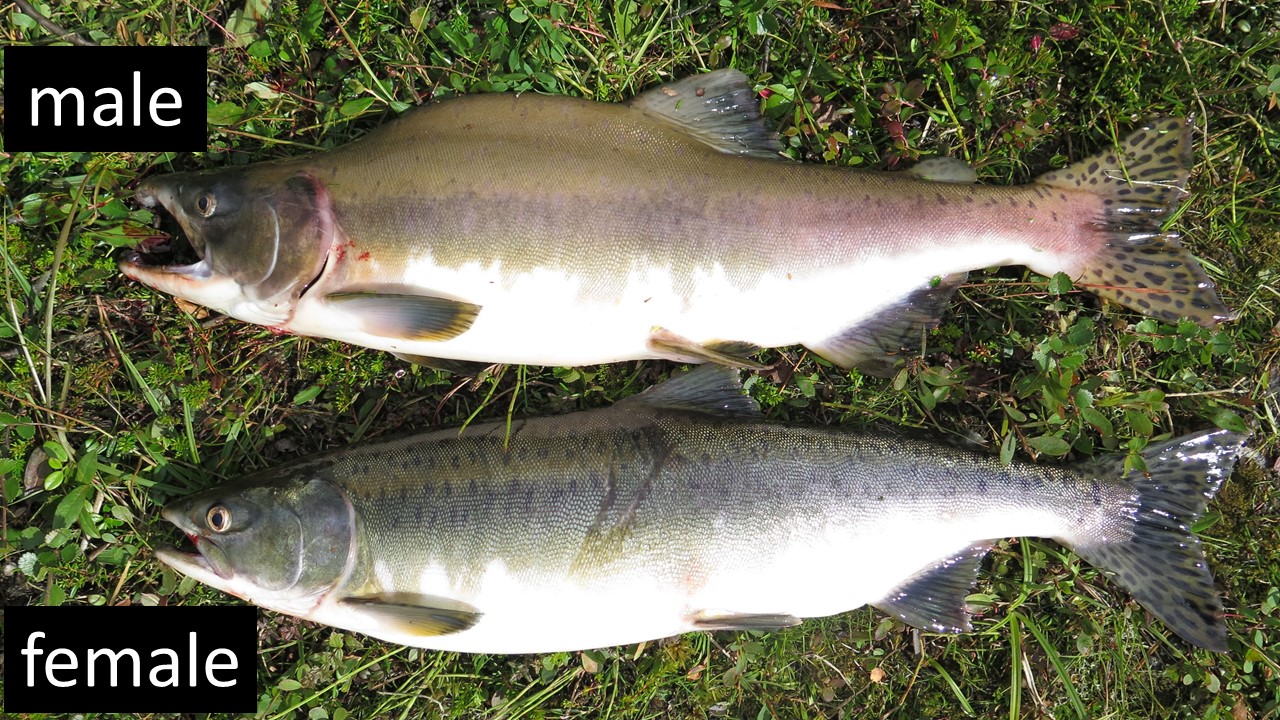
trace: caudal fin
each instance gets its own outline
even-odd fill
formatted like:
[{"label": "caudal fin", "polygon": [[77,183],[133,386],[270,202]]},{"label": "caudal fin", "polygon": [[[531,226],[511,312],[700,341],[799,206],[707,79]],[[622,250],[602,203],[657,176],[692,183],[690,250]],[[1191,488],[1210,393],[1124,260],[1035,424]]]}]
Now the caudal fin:
[{"label": "caudal fin", "polygon": [[[1125,478],[1134,491],[1131,500],[1122,507],[1114,524],[1101,537],[1073,543],[1073,550],[1092,564],[1113,574],[1113,580],[1123,586],[1136,600],[1188,642],[1215,651],[1227,650],[1223,609],[1199,541],[1188,528],[1204,511],[1230,473],[1248,435],[1219,430],[1190,435],[1150,447],[1143,454],[1148,473],[1132,472]],[[1123,474],[1123,458],[1099,462],[1091,470],[1101,479]]]},{"label": "caudal fin", "polygon": [[1105,198],[1102,215],[1095,222],[1106,239],[1099,253],[1086,264],[1079,281],[1091,291],[1132,309],[1173,323],[1185,316],[1206,327],[1233,316],[1217,295],[1210,278],[1179,242],[1177,234],[1161,232],[1161,225],[1181,200],[1192,163],[1190,126],[1179,118],[1156,118],[1122,140],[1120,152],[1105,151],[1063,169],[1040,176],[1036,183],[1072,190],[1092,192]]}]

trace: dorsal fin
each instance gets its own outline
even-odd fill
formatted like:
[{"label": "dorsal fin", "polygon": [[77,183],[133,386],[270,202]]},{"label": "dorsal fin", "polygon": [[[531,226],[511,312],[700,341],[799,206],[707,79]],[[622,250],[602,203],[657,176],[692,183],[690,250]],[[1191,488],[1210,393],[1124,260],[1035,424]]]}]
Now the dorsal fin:
[{"label": "dorsal fin", "polygon": [[743,73],[733,69],[723,69],[671,82],[642,93],[631,100],[629,106],[665,123],[723,153],[771,159],[783,159],[779,152],[780,146],[775,134],[766,128],[759,110],[759,101]]},{"label": "dorsal fin", "polygon": [[672,378],[643,392],[618,402],[617,406],[640,406],[693,411],[723,416],[750,417],[759,417],[759,407],[755,400],[745,394],[738,370],[720,365],[708,364]]}]

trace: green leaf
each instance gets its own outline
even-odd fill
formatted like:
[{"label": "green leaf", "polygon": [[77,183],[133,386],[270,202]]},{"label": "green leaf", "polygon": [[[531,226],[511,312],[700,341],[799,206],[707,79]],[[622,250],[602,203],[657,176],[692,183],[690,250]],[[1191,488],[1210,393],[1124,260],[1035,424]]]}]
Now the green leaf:
[{"label": "green leaf", "polygon": [[1126,418],[1134,435],[1141,437],[1150,437],[1153,431],[1153,425],[1150,418],[1144,413],[1140,411],[1130,409],[1126,411]]},{"label": "green leaf", "polygon": [[243,108],[229,101],[225,101],[217,104],[212,104],[207,107],[207,122],[209,125],[220,126],[232,125],[239,121],[246,112]]},{"label": "green leaf", "polygon": [[98,468],[98,454],[94,451],[87,451],[78,461],[76,467],[76,481],[81,484],[89,484],[94,476]]},{"label": "green leaf", "polygon": [[1012,462],[1016,449],[1016,441],[1017,437],[1014,432],[1009,432],[1003,439],[1001,443],[1000,454],[1000,460],[1002,465],[1008,466]]},{"label": "green leaf", "polygon": [[345,102],[340,108],[340,113],[345,116],[350,117],[358,116],[366,111],[376,102],[376,98],[372,97],[365,97]]},{"label": "green leaf", "polygon": [[247,49],[247,53],[253,58],[261,60],[269,58],[271,54],[271,45],[267,40],[262,39],[251,43]]},{"label": "green leaf", "polygon": [[59,443],[53,440],[47,440],[41,446],[51,461],[55,459],[61,463],[67,462],[69,458],[65,448]]},{"label": "green leaf", "polygon": [[1113,426],[1109,419],[1099,411],[1090,407],[1086,407],[1080,409],[1080,414],[1082,419],[1097,430],[1104,437],[1111,437],[1114,433]]},{"label": "green leaf", "polygon": [[409,18],[410,24],[416,31],[420,32],[429,26],[430,14],[429,8],[423,7],[418,7],[411,11]]},{"label": "green leaf", "polygon": [[3,500],[7,506],[15,502],[22,492],[22,482],[20,476],[13,474],[4,476],[3,496]]},{"label": "green leaf", "polygon": [[1228,409],[1221,409],[1213,418],[1214,424],[1220,428],[1236,432],[1247,432],[1248,428],[1245,422],[1240,416]]},{"label": "green leaf", "polygon": [[522,7],[516,6],[510,11],[509,16],[512,21],[516,23],[523,23],[528,20],[528,14]]},{"label": "green leaf", "polygon": [[1070,445],[1060,437],[1051,435],[1043,435],[1027,439],[1027,443],[1040,453],[1052,456],[1061,456],[1070,451]]},{"label": "green leaf", "polygon": [[1015,422],[1022,423],[1027,421],[1027,416],[1017,408],[1007,405],[1002,405],[1002,407],[1008,417]]},{"label": "green leaf", "polygon": [[288,692],[301,689],[302,685],[298,681],[291,679],[284,679],[279,682],[277,686],[281,691]]},{"label": "green leaf", "polygon": [[293,399],[293,405],[302,405],[310,402],[322,393],[323,389],[317,385],[313,385],[297,393]]},{"label": "green leaf", "polygon": [[76,485],[58,504],[54,513],[54,528],[62,528],[69,527],[85,506],[89,496],[93,489],[92,485]]},{"label": "green leaf", "polygon": [[20,12],[15,11],[10,14],[11,20],[16,27],[27,29],[35,29],[39,26],[36,21],[30,17]]}]

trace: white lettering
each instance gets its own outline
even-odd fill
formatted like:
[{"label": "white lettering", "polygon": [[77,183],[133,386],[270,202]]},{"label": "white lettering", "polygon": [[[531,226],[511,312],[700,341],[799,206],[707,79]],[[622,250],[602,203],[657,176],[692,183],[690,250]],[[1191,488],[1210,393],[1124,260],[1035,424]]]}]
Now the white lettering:
[{"label": "white lettering", "polygon": [[[151,96],[150,107],[150,116],[153,123],[159,125],[168,127],[180,124],[180,118],[171,120],[162,119],[159,115],[158,110],[180,110],[182,107],[182,101],[180,95],[174,90],[168,87],[159,89]],[[163,103],[157,100],[162,94],[167,94],[173,98],[172,102]]]},{"label": "white lettering", "polygon": [[87,687],[95,686],[94,661],[98,656],[106,656],[110,658],[110,687],[118,687],[118,662],[120,658],[127,655],[133,659],[133,678],[132,687],[140,687],[140,658],[135,650],[127,648],[115,652],[108,648],[102,649],[88,649],[87,654]]},{"label": "white lettering", "polygon": [[133,127],[139,127],[141,123],[141,82],[139,70],[132,73],[133,79]]},{"label": "white lettering", "polygon": [[189,687],[197,687],[198,677],[198,664],[199,666],[197,651],[197,633],[193,631],[189,633]]},{"label": "white lettering", "polygon": [[35,640],[45,637],[45,633],[41,631],[29,634],[27,645],[21,652],[22,655],[27,656],[27,687],[34,687],[35,663],[35,657],[44,653],[44,651],[35,647]]},{"label": "white lettering", "polygon": [[[59,687],[71,687],[76,684],[76,680],[64,681],[58,680],[54,675],[54,670],[76,670],[78,665],[76,656],[69,650],[63,648],[59,648],[51,651],[46,662],[46,677],[50,684]],[[66,655],[69,659],[69,663],[57,664],[56,658],[60,655]]]},{"label": "white lettering", "polygon": [[46,88],[42,89],[32,88],[32,94],[31,127],[39,127],[39,117],[38,105],[40,97],[47,94],[54,99],[54,125],[60,127],[62,123],[62,102],[69,94],[76,99],[76,108],[77,126],[84,126],[84,97],[78,89],[70,88],[61,92],[53,88]]},{"label": "white lettering", "polygon": [[[53,648],[47,652],[36,645],[40,640],[48,638],[43,630],[28,634],[26,646],[19,651],[26,659],[27,687],[36,687],[37,658],[45,655],[44,668],[46,681],[54,687],[67,688],[76,686],[79,678],[63,679],[55,673],[79,670],[78,655],[68,648]],[[86,653],[86,687],[95,687],[97,680],[97,659],[105,657],[109,663],[110,677],[108,687],[115,688],[122,686],[120,676],[126,674],[124,684],[129,682],[129,676],[119,668],[123,658],[132,660],[132,688],[143,687],[143,664],[138,651],[133,649],[87,648]],[[181,657],[175,649],[159,648],[149,653],[153,664],[146,674],[151,687],[181,687]],[[210,685],[223,688],[236,686],[236,677],[220,678],[219,673],[233,673],[239,669],[239,658],[228,648],[215,648],[203,659],[204,675]],[[193,631],[189,635],[187,660],[190,664],[188,675],[190,688],[199,688],[201,660],[199,653],[197,633]]]},{"label": "white lettering", "polygon": [[[114,97],[114,102],[105,104],[98,107],[94,112],[94,120],[97,125],[104,127],[111,125],[123,126],[123,99],[119,91],[113,88],[107,87],[99,90],[95,92],[95,97],[110,94]],[[114,120],[105,120],[103,117],[104,110],[112,110],[114,114]]]},{"label": "white lettering", "polygon": [[[218,648],[211,652],[206,661],[206,677],[210,683],[218,687],[231,687],[237,683],[234,679],[227,681],[221,681],[216,678],[214,674],[215,670],[228,670],[235,671],[238,667],[238,659],[231,651],[225,648]],[[230,658],[229,662],[219,663],[215,663],[215,658],[220,654],[225,655]]]},{"label": "white lettering", "polygon": [[[178,687],[180,683],[179,657],[175,650],[165,648],[160,648],[151,652],[151,657],[155,658],[158,654],[165,653],[169,659],[169,663],[157,665],[151,671],[149,675],[150,682],[153,687]],[[158,672],[163,669],[167,670],[169,681],[161,681],[158,676]]]}]

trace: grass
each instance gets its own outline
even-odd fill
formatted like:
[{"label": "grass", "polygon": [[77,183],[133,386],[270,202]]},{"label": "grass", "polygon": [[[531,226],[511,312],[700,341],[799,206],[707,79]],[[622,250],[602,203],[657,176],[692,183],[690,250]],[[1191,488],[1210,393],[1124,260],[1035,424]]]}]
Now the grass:
[{"label": "grass", "polygon": [[[260,467],[364,438],[515,414],[546,414],[600,406],[654,382],[672,368],[661,362],[574,369],[509,368],[472,386],[367,349],[290,337],[186,308],[118,276],[114,255],[150,232],[151,214],[132,204],[130,186],[140,174],[240,164],[341,145],[412,105],[474,91],[536,91],[619,101],[666,78],[731,65],[751,76],[791,155],[802,160],[883,169],[932,153],[964,157],[988,183],[1016,183],[1105,146],[1150,113],[1194,115],[1198,141],[1190,196],[1175,222],[1240,317],[1216,330],[1145,320],[1018,269],[975,273],[930,341],[931,352],[889,381],[839,371],[793,347],[762,355],[785,369],[753,383],[771,418],[863,428],[903,426],[979,441],[1006,457],[1081,455],[1140,448],[1153,437],[1216,425],[1256,429],[1253,450],[1199,526],[1228,604],[1231,650],[1222,655],[1191,650],[1088,565],[1049,541],[1001,540],[970,599],[983,611],[971,636],[919,634],[866,608],[780,632],[697,634],[641,646],[539,656],[466,656],[413,650],[263,612],[260,717],[833,717],[1273,718],[1280,716],[1280,502],[1274,497],[1280,304],[1280,130],[1280,29],[1265,3],[1122,0],[1105,4],[730,0],[696,3],[513,0],[503,3],[282,2],[257,24],[235,4],[122,2],[36,4],[53,22],[100,44],[210,44],[209,152],[197,155],[0,153],[4,204],[0,354],[3,591],[7,604],[221,604],[230,598],[177,577],[151,558],[152,545],[178,539],[156,511],[169,499]],[[50,34],[10,8],[2,26],[6,43],[49,43]],[[23,473],[32,456],[48,458],[32,479]]]}]

